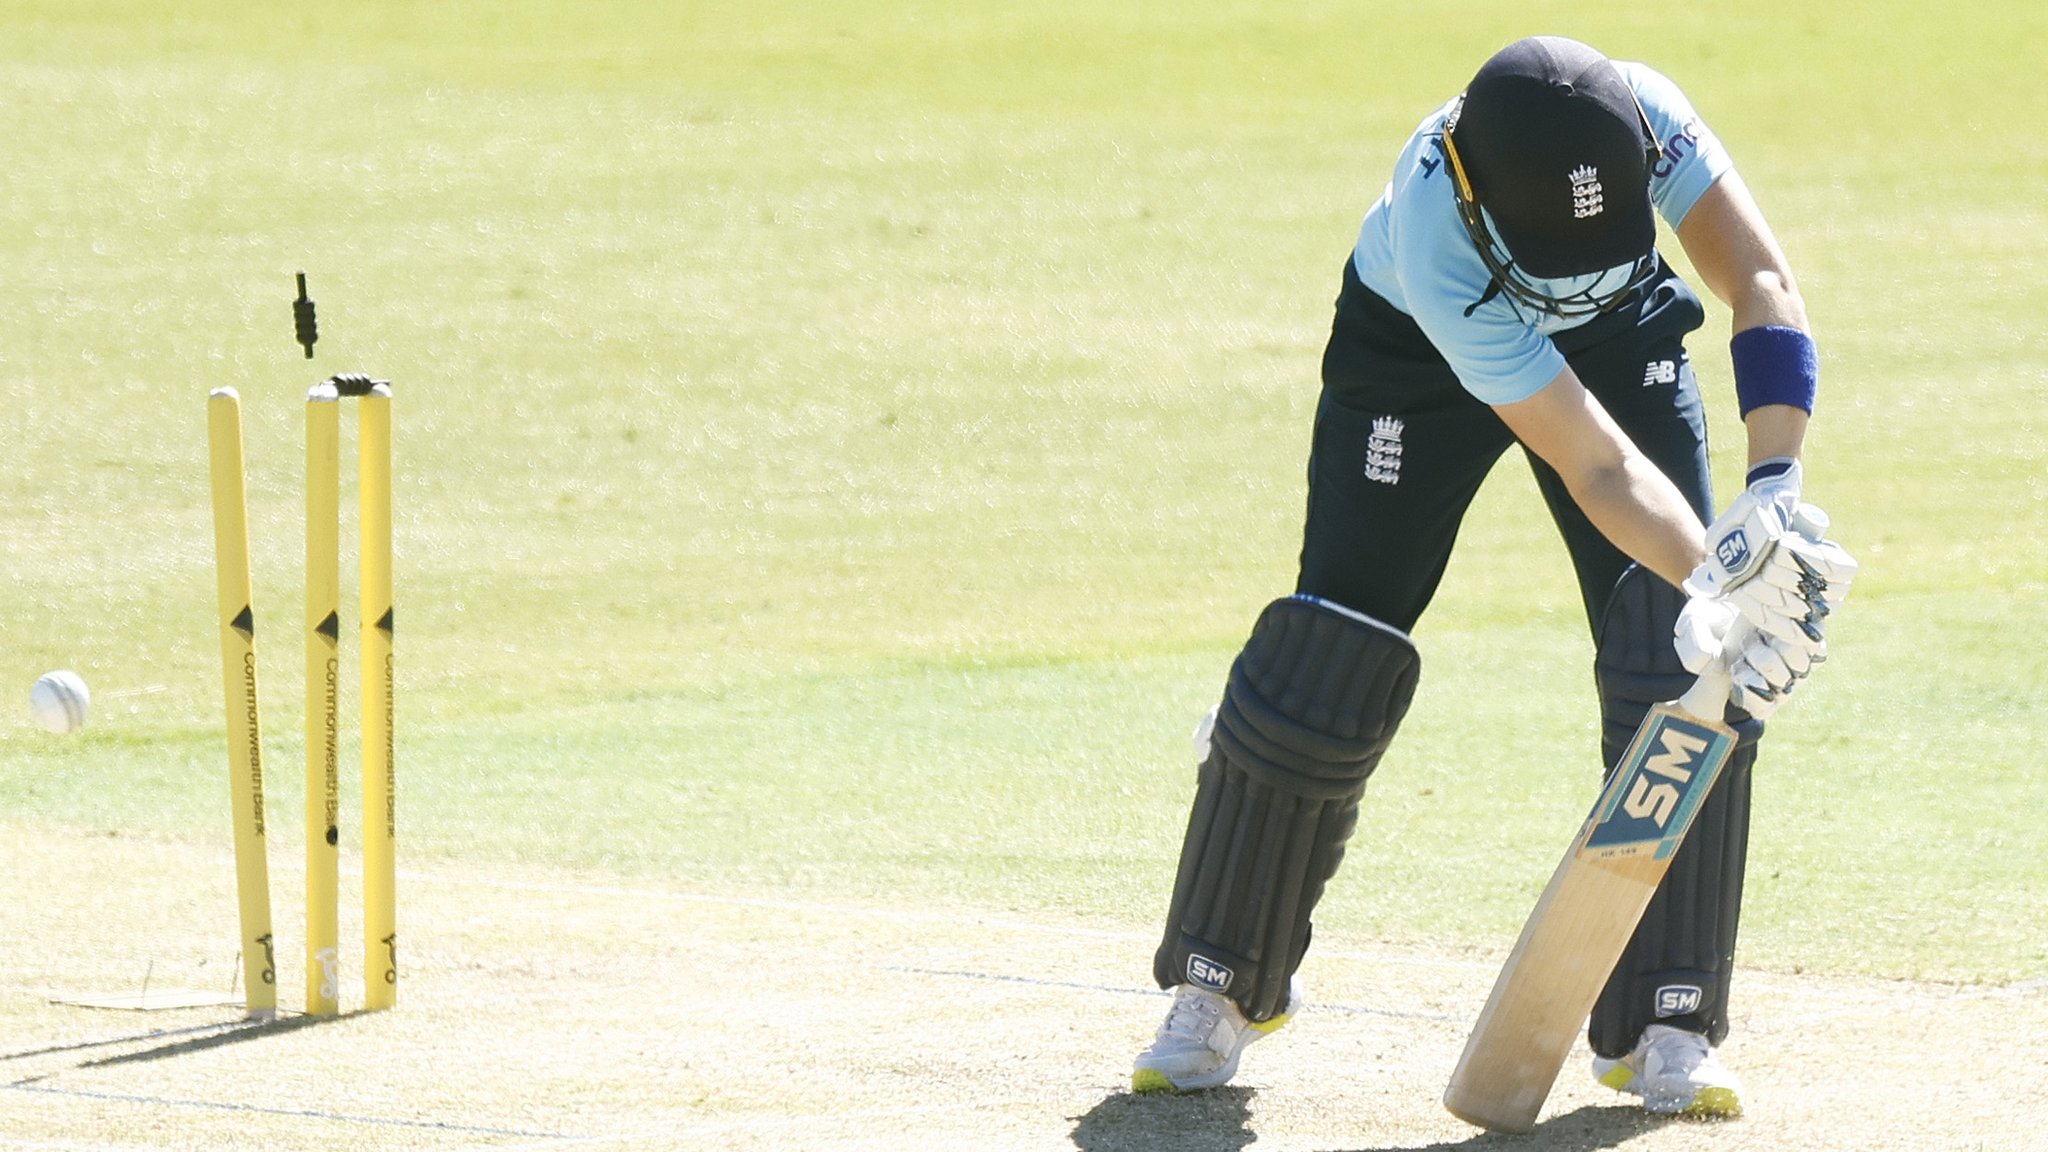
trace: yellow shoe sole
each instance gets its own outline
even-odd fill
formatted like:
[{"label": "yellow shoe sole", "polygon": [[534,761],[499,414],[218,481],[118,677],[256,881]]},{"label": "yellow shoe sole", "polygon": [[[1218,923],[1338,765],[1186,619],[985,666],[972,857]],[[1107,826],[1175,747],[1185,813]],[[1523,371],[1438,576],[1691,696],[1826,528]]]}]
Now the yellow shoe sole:
[{"label": "yellow shoe sole", "polygon": [[1733,1089],[1723,1087],[1705,1088],[1681,1113],[1687,1117],[1721,1119],[1737,1117],[1742,1113],[1738,1096]]},{"label": "yellow shoe sole", "polygon": [[[1140,1094],[1161,1093],[1176,1093],[1199,1090],[1195,1089],[1184,1090],[1174,1083],[1162,1072],[1151,1069],[1135,1070],[1132,1077],[1132,1092]],[[1277,1014],[1268,1020],[1249,1025],[1250,1031],[1260,1036],[1269,1035],[1282,1027],[1292,1019],[1293,1011]],[[1235,1056],[1231,1059],[1234,1067]]]},{"label": "yellow shoe sole", "polygon": [[1132,1079],[1132,1092],[1137,1093],[1146,1093],[1175,1092],[1179,1091],[1169,1078],[1159,1071],[1147,1069],[1134,1072]]}]

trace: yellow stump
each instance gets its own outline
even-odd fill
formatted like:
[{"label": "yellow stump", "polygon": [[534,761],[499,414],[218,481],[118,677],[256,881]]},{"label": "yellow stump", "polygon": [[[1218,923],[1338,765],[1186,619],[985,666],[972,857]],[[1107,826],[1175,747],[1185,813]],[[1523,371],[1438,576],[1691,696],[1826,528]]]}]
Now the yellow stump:
[{"label": "yellow stump", "polygon": [[330,381],[314,387],[307,396],[307,462],[305,746],[305,800],[307,937],[306,1010],[309,1015],[330,1016],[338,1014],[338,795],[339,417],[338,392]]},{"label": "yellow stump", "polygon": [[394,1007],[397,987],[397,943],[395,919],[395,785],[393,703],[394,698],[391,473],[391,393],[381,382],[363,395],[359,407],[361,674],[365,918],[364,927],[366,1008],[373,1011]]},{"label": "yellow stump", "polygon": [[208,417],[223,677],[238,895],[242,972],[247,1016],[265,1020],[277,1014],[277,989],[269,888],[252,597],[252,572],[247,517],[246,476],[239,397],[233,388],[220,388],[209,394]]}]

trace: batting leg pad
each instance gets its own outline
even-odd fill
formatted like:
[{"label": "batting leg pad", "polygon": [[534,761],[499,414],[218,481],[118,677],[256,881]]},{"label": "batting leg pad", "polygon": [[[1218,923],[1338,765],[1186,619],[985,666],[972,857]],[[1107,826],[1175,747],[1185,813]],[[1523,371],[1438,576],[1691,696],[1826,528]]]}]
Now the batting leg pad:
[{"label": "batting leg pad", "polygon": [[1311,913],[1342,859],[1365,785],[1409,707],[1419,673],[1419,657],[1406,634],[1328,601],[1296,595],[1267,606],[1231,670],[1198,782],[1162,946],[1155,957],[1155,977],[1162,988],[1190,982],[1231,996],[1252,1021],[1268,1020],[1283,1007],[1290,978],[1308,946]]},{"label": "batting leg pad", "polygon": [[[1596,1053],[1612,1059],[1628,1055],[1646,1026],[1660,1022],[1703,1033],[1717,1044],[1727,1033],[1727,1012],[1746,861],[1752,770],[1763,725],[1735,710],[1726,715],[1740,738],[1596,1004],[1589,1022],[1589,1042]],[[1603,715],[1603,753],[1610,773],[1651,705],[1678,697],[1692,682],[1672,643],[1673,628],[1685,594],[1645,570],[1633,566],[1618,581],[1602,622],[1595,665]]]}]

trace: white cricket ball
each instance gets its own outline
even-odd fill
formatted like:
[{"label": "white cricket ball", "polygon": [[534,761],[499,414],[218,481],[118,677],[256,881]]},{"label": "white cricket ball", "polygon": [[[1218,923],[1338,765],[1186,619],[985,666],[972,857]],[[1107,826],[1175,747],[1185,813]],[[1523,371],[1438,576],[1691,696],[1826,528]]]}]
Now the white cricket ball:
[{"label": "white cricket ball", "polygon": [[82,678],[67,669],[44,674],[33,685],[30,696],[31,711],[37,723],[51,733],[68,733],[80,730],[86,726],[90,705],[90,693]]}]

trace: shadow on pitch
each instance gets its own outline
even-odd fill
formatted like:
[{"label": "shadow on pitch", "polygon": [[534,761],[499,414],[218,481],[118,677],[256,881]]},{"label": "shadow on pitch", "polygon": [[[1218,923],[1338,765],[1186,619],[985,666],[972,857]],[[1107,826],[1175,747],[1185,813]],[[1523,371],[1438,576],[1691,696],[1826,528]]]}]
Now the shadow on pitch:
[{"label": "shadow on pitch", "polygon": [[[1605,1105],[1584,1107],[1543,1120],[1533,1131],[1523,1134],[1476,1132],[1464,1139],[1419,1145],[1374,1146],[1370,1148],[1346,1149],[1342,1152],[1592,1152],[1619,1147],[1644,1134],[1681,1121],[1677,1117],[1652,1115],[1633,1105]],[[1709,1125],[1715,1121],[1695,1121]]]},{"label": "shadow on pitch", "polygon": [[[1247,1088],[1225,1088],[1185,1095],[1116,1093],[1076,1119],[1071,1139],[1079,1152],[1241,1152],[1259,1138],[1250,1126],[1250,1104],[1255,1092]],[[1527,1134],[1476,1132],[1464,1139],[1431,1143],[1348,1148],[1340,1152],[1594,1152],[1619,1147],[1651,1131],[1685,1120],[1648,1114],[1635,1106],[1589,1106],[1551,1117]]]},{"label": "shadow on pitch", "polygon": [[[207,1034],[178,1039],[146,1049],[84,1061],[79,1064],[79,1068],[98,1068],[171,1059],[199,1052],[263,1039],[346,1018],[300,1015],[261,1021],[241,1021],[220,1026]],[[122,1042],[137,1042],[150,1037],[132,1037]]]},{"label": "shadow on pitch", "polygon": [[1250,1102],[1255,1092],[1249,1088],[1227,1087],[1188,1094],[1119,1092],[1106,1098],[1077,1119],[1071,1136],[1075,1147],[1083,1152],[1241,1152],[1258,1138],[1249,1128]]}]

